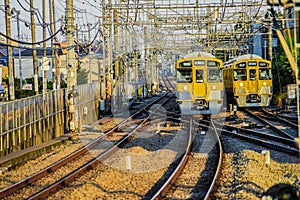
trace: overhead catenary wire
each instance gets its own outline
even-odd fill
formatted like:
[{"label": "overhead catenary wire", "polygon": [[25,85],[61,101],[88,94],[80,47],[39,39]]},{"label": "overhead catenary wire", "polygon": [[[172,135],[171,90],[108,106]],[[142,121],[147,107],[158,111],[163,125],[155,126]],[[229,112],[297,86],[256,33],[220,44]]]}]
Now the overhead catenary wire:
[{"label": "overhead catenary wire", "polygon": [[82,33],[86,33],[93,30],[97,29],[99,24],[99,20],[90,30],[81,30],[81,28],[85,26],[86,25],[84,25],[77,29],[78,28],[74,28],[75,30],[81,32]]},{"label": "overhead catenary wire", "polygon": [[[26,46],[19,46],[5,43],[1,42],[0,43],[0,47],[1,45],[3,46],[7,46],[15,48],[25,49],[34,50],[45,50],[50,48],[37,47],[39,48],[34,48]],[[82,44],[80,42],[76,41],[75,42],[76,44],[69,46],[61,47],[59,48],[55,47],[52,49],[65,49],[69,50],[78,46],[81,46],[83,48]],[[87,45],[84,47],[86,48],[92,45],[96,40],[99,33],[102,34],[101,30],[98,30],[95,36],[91,42]],[[56,36],[54,35],[53,35],[54,37]],[[50,37],[49,39],[51,39]],[[42,43],[41,41],[40,43]],[[101,43],[101,40],[100,41]]]},{"label": "overhead catenary wire", "polygon": [[53,38],[60,32],[63,30],[61,29],[59,29],[59,30],[48,38],[47,38],[44,40],[37,42],[33,43],[24,41],[17,40],[13,38],[9,37],[5,34],[1,32],[0,31],[0,35],[12,41],[17,42],[21,44],[32,45],[40,44]]},{"label": "overhead catenary wire", "polygon": [[[41,15],[39,9],[35,8],[36,7],[31,7],[29,3],[29,5],[32,10],[28,10],[22,5],[21,4],[19,0],[17,0],[17,1],[22,8],[27,12],[31,13],[32,11],[37,17],[37,19],[40,25],[44,28],[48,26],[50,24],[46,24],[45,21]],[[26,0],[25,0],[26,2],[27,4],[28,2]],[[41,21],[42,18],[43,24]]]},{"label": "overhead catenary wire", "polygon": [[[28,24],[32,23],[30,21],[25,19],[21,17],[19,17],[19,20],[24,23]],[[58,23],[62,21],[62,18],[58,18],[59,19],[55,20],[57,21],[50,24]],[[34,23],[36,27],[37,26],[41,26],[41,24],[39,23]],[[0,7],[0,10],[5,13],[5,10],[4,9]]]},{"label": "overhead catenary wire", "polygon": [[[91,46],[96,40],[99,33],[102,35],[102,33],[100,29],[99,28],[95,35],[93,39],[89,44],[85,46],[85,48]],[[79,45],[79,46],[82,44],[77,41],[76,42],[77,44],[70,46],[66,47],[68,50],[76,47]]]}]

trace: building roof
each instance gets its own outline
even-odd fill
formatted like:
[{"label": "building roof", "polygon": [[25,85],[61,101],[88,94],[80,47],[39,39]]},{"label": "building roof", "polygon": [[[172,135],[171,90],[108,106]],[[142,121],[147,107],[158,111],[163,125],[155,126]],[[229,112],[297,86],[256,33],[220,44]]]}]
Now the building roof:
[{"label": "building roof", "polygon": [[[0,59],[2,57],[6,57],[8,55],[7,51],[7,47],[5,46],[0,46]],[[18,49],[17,48],[13,48],[13,55],[19,54],[18,53]],[[22,49],[21,51],[23,51]]]},{"label": "building roof", "polygon": [[[31,49],[27,49],[21,52],[21,56],[32,56],[33,54],[33,50]],[[43,57],[44,53],[44,49],[42,47],[41,49],[37,48],[37,57]],[[46,49],[46,54],[48,57],[52,55],[52,49],[53,48],[49,47],[47,48]],[[60,49],[57,50],[58,55],[62,55],[62,50]],[[14,55],[17,56],[18,56],[18,52],[17,54]]]}]

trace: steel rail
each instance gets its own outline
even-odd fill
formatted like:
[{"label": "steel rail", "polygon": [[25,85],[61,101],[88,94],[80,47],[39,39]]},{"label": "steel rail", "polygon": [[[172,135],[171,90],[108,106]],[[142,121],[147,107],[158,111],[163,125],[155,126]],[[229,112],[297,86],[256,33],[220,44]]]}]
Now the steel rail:
[{"label": "steel rail", "polygon": [[[167,192],[175,182],[178,177],[183,170],[186,165],[187,162],[190,154],[192,143],[193,134],[192,132],[193,128],[192,127],[195,122],[193,122],[191,118],[190,121],[189,134],[189,138],[186,150],[183,156],[182,157],[180,162],[177,167],[170,176],[168,180],[165,183],[151,199],[159,199],[163,198],[166,194]],[[216,137],[218,142],[218,149],[219,153],[218,158],[218,165],[214,175],[214,178],[212,180],[209,188],[204,199],[208,199],[208,198],[211,193],[218,178],[220,174],[221,170],[223,150],[222,146],[221,141],[218,135],[217,130],[212,122],[214,133],[214,137]]]},{"label": "steel rail", "polygon": [[96,145],[106,137],[118,129],[123,126],[128,122],[133,121],[133,117],[134,117],[138,115],[144,110],[152,105],[165,97],[165,95],[161,97],[156,99],[152,102],[145,106],[141,109],[118,124],[110,130],[106,132],[106,133],[95,140],[89,143],[85,146],[77,150],[66,157],[56,162],[42,170],[18,182],[8,187],[1,190],[0,191],[0,198],[3,198],[8,195],[13,193],[22,188],[29,185],[35,181],[43,177],[61,167],[65,165],[69,162],[73,160],[77,157],[85,153],[90,149]]},{"label": "steel rail", "polygon": [[222,126],[222,127],[235,130],[254,135],[259,137],[263,137],[265,139],[269,139],[278,142],[280,142],[287,145],[292,146],[297,148],[298,145],[297,144],[295,140],[293,140],[279,136],[274,135],[262,132],[255,131],[250,129],[241,128],[229,125],[218,123],[220,122],[215,122],[218,126]]},{"label": "steel rail", "polygon": [[294,136],[293,138],[292,136],[277,128],[271,123],[265,120],[252,112],[248,109],[245,109],[246,112],[253,117],[266,124],[269,125],[272,130],[277,133],[284,137],[286,137],[286,138],[294,140]]},{"label": "steel rail", "polygon": [[169,92],[174,93],[175,89],[173,85],[171,83],[169,79],[168,79],[165,75],[162,79],[164,83],[165,86]]},{"label": "steel rail", "polygon": [[[216,169],[214,177],[208,190],[205,197],[203,198],[206,200],[208,200],[211,193],[212,192],[216,182],[220,175],[221,171],[221,167],[223,160],[223,145],[221,141],[220,137],[218,133],[218,129],[216,128],[214,123],[212,119],[211,118],[210,121],[211,126],[206,126],[206,128],[212,129],[214,133],[214,137],[216,137],[217,141],[217,145],[219,153],[218,158],[218,162],[217,169]],[[200,126],[202,125],[198,123],[197,123],[196,124]]]},{"label": "steel rail", "polygon": [[[56,191],[56,189],[60,186],[64,187],[67,183],[73,180],[77,177],[79,176],[86,171],[87,171],[95,166],[99,163],[104,161],[119,150],[119,146],[121,146],[129,140],[133,134],[147,122],[151,116],[151,113],[147,118],[143,119],[141,123],[134,128],[133,130],[128,133],[119,141],[111,147],[104,152],[101,153],[90,161],[79,168],[70,173],[56,182],[47,187],[35,194],[28,198],[29,199],[38,199],[45,198],[52,192]],[[168,98],[161,104],[163,105],[169,101],[172,97],[170,97],[162,96],[164,97],[159,99],[163,101],[163,98]],[[158,109],[159,109],[159,107],[154,110],[154,111]]]},{"label": "steel rail", "polygon": [[173,86],[168,77],[166,77],[168,83],[171,87],[172,88],[171,92],[175,93],[173,92],[176,91],[176,88]]},{"label": "steel rail", "polygon": [[[222,134],[225,134],[230,136],[234,136],[244,140],[248,142],[250,141],[253,142],[258,145],[270,148],[271,149],[286,153],[293,156],[299,156],[299,151],[298,149],[285,146],[273,143],[264,139],[260,139],[252,137],[238,133],[235,133],[231,131],[221,128],[215,128],[220,131],[221,131]],[[207,128],[211,128],[211,127],[200,124],[202,125],[199,126]],[[223,126],[222,124],[219,125]],[[240,131],[240,128],[236,128],[239,129]],[[262,135],[264,135],[263,132]]]},{"label": "steel rail", "polygon": [[282,122],[283,122],[288,125],[295,129],[298,129],[298,125],[294,123],[289,121],[289,120],[283,118],[270,112],[265,109],[261,109],[262,111],[268,115],[269,115],[273,117]]},{"label": "steel rail", "polygon": [[189,131],[189,136],[187,146],[185,152],[182,157],[180,162],[176,168],[165,183],[161,187],[151,198],[152,200],[157,199],[163,198],[166,194],[167,192],[175,182],[177,178],[180,174],[184,168],[188,160],[188,156],[189,158],[192,142],[192,136],[193,138],[192,131],[192,119],[190,119],[189,124],[190,122]]},{"label": "steel rail", "polygon": [[259,139],[237,133],[235,133],[222,129],[218,129],[223,131],[221,132],[224,133],[228,135],[237,137],[242,139],[246,141],[250,141],[255,142],[255,144],[267,147],[278,151],[287,153],[293,156],[299,156],[299,150],[297,149],[284,146],[277,144],[272,143],[263,139]]}]

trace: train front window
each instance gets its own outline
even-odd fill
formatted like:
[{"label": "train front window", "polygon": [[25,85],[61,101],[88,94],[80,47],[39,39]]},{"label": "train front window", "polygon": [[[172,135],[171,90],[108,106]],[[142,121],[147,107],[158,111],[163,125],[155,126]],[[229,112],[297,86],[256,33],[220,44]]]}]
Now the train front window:
[{"label": "train front window", "polygon": [[192,81],[192,69],[177,69],[177,82],[182,83],[187,83],[185,82],[191,83]]},{"label": "train front window", "polygon": [[220,65],[220,63],[216,61],[213,61],[209,60],[207,64],[208,67],[219,67]]},{"label": "train front window", "polygon": [[211,68],[213,69],[208,69],[208,82],[220,82],[221,80],[221,74],[219,69],[217,68]]},{"label": "train front window", "polygon": [[195,60],[194,62],[194,66],[205,66],[205,60]]},{"label": "train front window", "polygon": [[248,64],[248,66],[257,66],[257,62],[255,61],[249,61]]},{"label": "train front window", "polygon": [[199,83],[203,83],[203,70],[196,70],[196,82]]},{"label": "train front window", "polygon": [[270,65],[268,63],[264,62],[259,62],[259,67],[268,67]]},{"label": "train front window", "polygon": [[180,62],[179,65],[181,67],[192,67],[192,61],[191,60],[187,60],[187,61]]},{"label": "train front window", "polygon": [[234,81],[243,81],[247,80],[247,74],[246,69],[235,69],[234,72]]},{"label": "train front window", "polygon": [[271,80],[272,78],[272,76],[271,69],[259,69],[259,80]]}]

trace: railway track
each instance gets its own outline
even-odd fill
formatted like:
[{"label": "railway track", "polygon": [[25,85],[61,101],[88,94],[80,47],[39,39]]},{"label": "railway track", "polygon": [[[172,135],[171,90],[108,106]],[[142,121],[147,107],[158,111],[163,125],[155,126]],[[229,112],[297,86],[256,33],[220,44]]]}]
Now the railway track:
[{"label": "railway track", "polygon": [[[208,199],[213,189],[215,183],[220,173],[221,169],[222,157],[223,153],[222,146],[217,130],[211,120],[209,123],[211,125],[203,126],[203,122],[198,122],[195,120],[190,119],[189,128],[188,130],[189,134],[188,144],[187,145],[186,150],[172,173],[171,173],[169,177],[159,189],[152,197],[151,199],[175,199],[184,197],[185,198]],[[195,152],[199,153],[200,149],[203,153],[207,154],[211,151],[210,158],[214,161],[210,161],[208,166],[204,166],[208,158],[196,158]],[[196,173],[195,177],[204,172],[205,168],[209,168],[199,180],[191,180],[193,179],[190,175],[190,173]],[[203,133],[199,134],[196,127],[206,128],[206,136],[203,136]],[[191,171],[192,166],[202,166],[200,171]],[[195,188],[191,191],[187,191],[186,187]],[[190,195],[192,196],[185,196]]]},{"label": "railway track", "polygon": [[164,89],[172,93],[175,93],[176,89],[175,87],[171,82],[168,77],[164,76],[162,78],[161,76],[161,81],[163,86],[163,90]]},{"label": "railway track", "polygon": [[285,118],[281,116],[283,115],[279,114],[274,114],[266,109],[262,108],[261,111],[267,115],[271,116],[272,117],[274,121],[281,122],[293,128],[294,129],[298,129],[298,122],[297,118],[295,121],[295,119],[291,120],[290,118]]},{"label": "railway track", "polygon": [[277,116],[277,118],[279,117],[285,119],[283,120],[287,120],[295,124],[298,124],[297,110],[289,110],[275,109],[269,108],[265,108],[261,110],[264,112],[267,112]]},{"label": "railway track", "polygon": [[[245,128],[234,124],[230,125],[221,123],[216,120],[216,125],[223,135],[239,138],[245,141],[253,143],[257,145],[266,147],[275,150],[279,152],[283,152],[293,156],[299,156],[299,152],[298,145],[294,138],[291,134],[291,132],[288,133],[282,130],[277,128],[273,123],[269,121],[270,119],[269,117],[265,117],[268,119],[264,119],[264,115],[260,115],[251,111],[247,110],[246,112],[250,114],[254,118],[265,125],[262,127],[255,127],[250,128],[250,127]],[[274,120],[275,116],[272,116],[272,120]],[[253,121],[255,120],[248,119],[248,121]]]},{"label": "railway track", "polygon": [[[264,112],[258,111],[254,111],[247,109],[244,111],[252,117],[258,120],[269,127],[269,129],[281,136],[285,138],[293,140],[293,139],[297,137],[297,125],[281,118],[275,115],[271,115],[271,113]],[[263,114],[267,113],[268,115],[266,116]],[[280,128],[277,127],[283,127],[280,129]],[[272,118],[268,117],[271,116]],[[283,128],[285,128],[286,129],[282,129]],[[287,131],[282,131],[285,130]]]},{"label": "railway track", "polygon": [[[15,192],[21,189],[27,193],[32,189],[27,189],[38,183],[35,181],[44,182],[40,180],[52,175],[55,172],[63,167],[67,166],[68,164],[73,163],[82,158],[85,157],[87,158],[81,160],[86,163],[78,168],[74,171],[66,176],[60,177],[58,178],[59,180],[45,187],[44,183],[42,188],[44,189],[33,195],[31,195],[30,199],[33,199],[47,196],[50,192],[55,191],[57,187],[66,184],[66,182],[70,181],[80,174],[92,167],[102,159],[105,159],[115,151],[117,146],[120,145],[129,139],[132,134],[148,120],[147,118],[138,120],[135,120],[141,113],[152,105],[156,103],[165,104],[170,98],[165,99],[167,95],[157,99],[149,104],[132,116],[125,120],[96,140],[61,160],[48,167],[43,170],[0,191],[0,197],[5,197],[7,198],[14,197]],[[130,126],[132,126],[133,130],[127,133],[118,134],[119,140],[108,150],[103,150],[98,157],[99,161],[93,156],[90,155],[93,148],[97,147],[98,144],[106,140],[110,140],[111,135],[116,131],[125,126],[126,126],[127,131]],[[64,175],[66,174],[65,170],[62,170]],[[165,102],[158,102],[163,101]],[[113,138],[116,139],[116,137]]]}]

